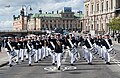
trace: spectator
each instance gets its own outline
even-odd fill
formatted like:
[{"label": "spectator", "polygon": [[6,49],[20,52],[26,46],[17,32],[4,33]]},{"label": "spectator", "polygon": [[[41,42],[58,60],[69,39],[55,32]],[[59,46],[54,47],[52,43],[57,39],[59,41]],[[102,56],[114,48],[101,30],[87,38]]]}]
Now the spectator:
[{"label": "spectator", "polygon": [[114,36],[115,42],[117,39],[117,34],[115,34]]},{"label": "spectator", "polygon": [[120,43],[120,34],[119,32],[118,39],[118,43]]}]

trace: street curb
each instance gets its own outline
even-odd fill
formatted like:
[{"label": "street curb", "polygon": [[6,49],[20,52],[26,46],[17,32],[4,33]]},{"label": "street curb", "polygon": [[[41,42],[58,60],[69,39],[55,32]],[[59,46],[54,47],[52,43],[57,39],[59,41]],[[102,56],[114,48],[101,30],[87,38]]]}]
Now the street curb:
[{"label": "street curb", "polygon": [[0,67],[2,67],[8,64],[10,62],[6,62],[2,64],[1,63]]}]

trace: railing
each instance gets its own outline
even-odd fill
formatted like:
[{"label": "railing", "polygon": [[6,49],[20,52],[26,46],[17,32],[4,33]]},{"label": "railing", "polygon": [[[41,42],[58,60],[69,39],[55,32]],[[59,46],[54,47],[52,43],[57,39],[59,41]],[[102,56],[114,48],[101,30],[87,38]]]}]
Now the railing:
[{"label": "railing", "polygon": [[40,30],[16,30],[18,31],[12,30],[0,30],[0,32],[44,32]]},{"label": "railing", "polygon": [[[8,30],[0,30],[0,32],[23,32],[23,29],[22,31],[18,31]],[[24,32],[25,32],[25,31],[24,30]]]}]

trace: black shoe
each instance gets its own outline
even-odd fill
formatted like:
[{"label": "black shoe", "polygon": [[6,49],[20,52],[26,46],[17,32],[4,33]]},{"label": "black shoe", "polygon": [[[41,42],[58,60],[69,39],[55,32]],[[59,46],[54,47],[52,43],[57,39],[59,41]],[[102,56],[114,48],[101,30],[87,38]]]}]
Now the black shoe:
[{"label": "black shoe", "polygon": [[25,59],[28,60],[28,58]]},{"label": "black shoe", "polygon": [[23,62],[24,62],[24,60],[20,60]]},{"label": "black shoe", "polygon": [[47,59],[45,57],[42,59]]},{"label": "black shoe", "polygon": [[18,64],[20,62],[15,62]]},{"label": "black shoe", "polygon": [[58,70],[60,70],[60,66],[59,65]]},{"label": "black shoe", "polygon": [[90,65],[92,65],[92,63],[87,63]]},{"label": "black shoe", "polygon": [[101,59],[104,60],[104,58]]},{"label": "black shoe", "polygon": [[41,61],[41,59],[38,60]]},{"label": "black shoe", "polygon": [[14,66],[10,64],[10,67]]},{"label": "black shoe", "polygon": [[98,57],[101,58],[103,57]]},{"label": "black shoe", "polygon": [[110,62],[106,62],[106,64],[111,65]]},{"label": "black shoe", "polygon": [[74,63],[78,60],[74,61],[72,62]]},{"label": "black shoe", "polygon": [[55,65],[55,63],[52,63],[52,65]]},{"label": "black shoe", "polygon": [[33,63],[38,63],[38,61],[37,61]]},{"label": "black shoe", "polygon": [[31,64],[28,65],[31,66]]},{"label": "black shoe", "polygon": [[71,64],[71,66],[74,66],[74,64]]}]

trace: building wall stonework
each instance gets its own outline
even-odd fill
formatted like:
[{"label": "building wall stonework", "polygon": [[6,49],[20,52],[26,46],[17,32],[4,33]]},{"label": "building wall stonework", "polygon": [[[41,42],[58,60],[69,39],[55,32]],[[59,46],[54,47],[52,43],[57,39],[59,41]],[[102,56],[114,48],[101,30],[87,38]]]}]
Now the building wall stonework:
[{"label": "building wall stonework", "polygon": [[108,30],[110,30],[108,25],[107,25],[111,19],[115,17],[116,15],[116,0],[85,0],[84,3],[84,11],[85,9],[84,18],[84,23],[83,21],[84,25],[84,29],[85,31],[89,31],[94,30],[98,32],[105,32],[105,33],[110,31]]}]

